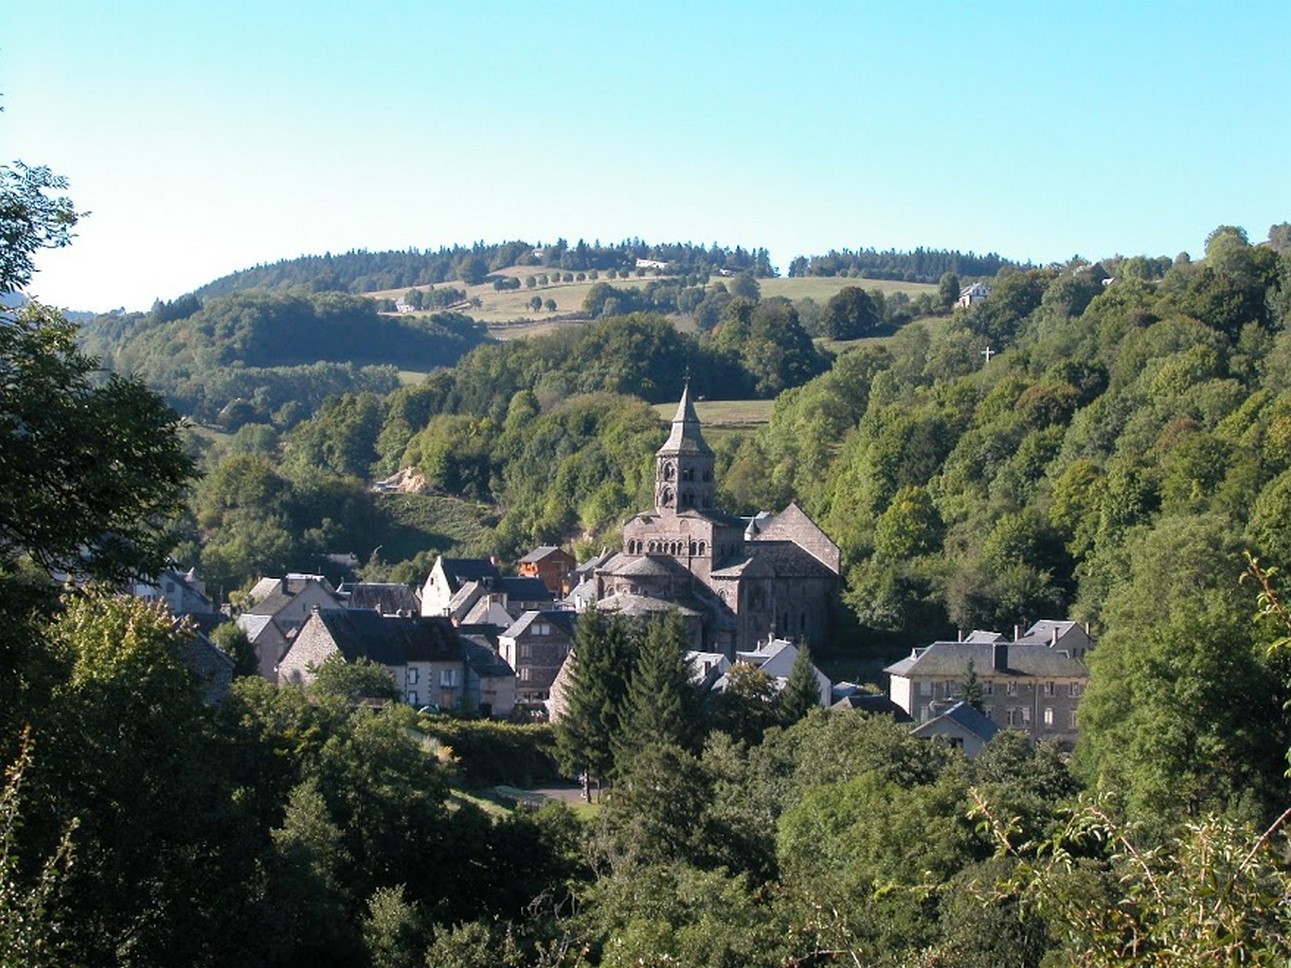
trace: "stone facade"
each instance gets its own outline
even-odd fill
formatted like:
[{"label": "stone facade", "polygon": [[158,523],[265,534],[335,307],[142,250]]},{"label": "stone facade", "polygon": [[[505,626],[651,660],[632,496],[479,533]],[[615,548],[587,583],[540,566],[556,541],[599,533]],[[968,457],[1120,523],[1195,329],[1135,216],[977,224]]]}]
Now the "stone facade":
[{"label": "stone facade", "polygon": [[998,633],[977,633],[959,642],[940,641],[914,650],[910,656],[884,670],[890,674],[890,699],[920,724],[932,720],[961,700],[970,662],[982,691],[981,702],[987,716],[999,727],[1023,731],[1032,741],[1049,739],[1070,746],[1077,738],[1077,709],[1087,687],[1089,675],[1085,665],[1068,651],[1048,644],[1059,636],[1023,636],[1011,642]]},{"label": "stone facade", "polygon": [[704,440],[688,389],[684,390],[668,439],[656,454],[655,508],[631,518],[624,527],[622,551],[600,564],[595,576],[598,607],[622,610],[634,597],[679,604],[700,617],[697,650],[720,652],[731,656],[776,636],[821,645],[828,633],[828,614],[839,587],[839,549],[796,504],[777,515],[763,514],[749,521],[714,509],[716,486],[714,453]]}]

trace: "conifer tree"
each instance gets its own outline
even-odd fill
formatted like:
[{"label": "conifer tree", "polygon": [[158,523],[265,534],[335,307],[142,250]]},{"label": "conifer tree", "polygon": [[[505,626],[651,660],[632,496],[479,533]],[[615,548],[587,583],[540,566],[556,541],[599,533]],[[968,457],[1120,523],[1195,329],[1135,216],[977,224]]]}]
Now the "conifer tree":
[{"label": "conifer tree", "polygon": [[684,623],[679,613],[673,611],[663,618],[652,620],[646,629],[639,657],[631,679],[614,747],[616,771],[624,772],[638,752],[648,746],[667,744],[692,751],[697,748],[700,730],[698,697],[692,684],[690,666],[686,658],[687,636]]},{"label": "conifer tree", "polygon": [[591,609],[580,618],[575,637],[568,706],[557,727],[557,754],[562,770],[571,775],[585,772],[591,776],[603,777],[608,775],[613,765],[613,737],[618,728],[620,714],[633,664],[634,652],[627,627],[618,614],[607,619],[595,609]]},{"label": "conifer tree", "polygon": [[787,682],[777,698],[777,705],[781,717],[787,725],[804,718],[811,709],[819,706],[820,692],[815,669],[809,648],[804,642],[797,646],[797,654]]}]

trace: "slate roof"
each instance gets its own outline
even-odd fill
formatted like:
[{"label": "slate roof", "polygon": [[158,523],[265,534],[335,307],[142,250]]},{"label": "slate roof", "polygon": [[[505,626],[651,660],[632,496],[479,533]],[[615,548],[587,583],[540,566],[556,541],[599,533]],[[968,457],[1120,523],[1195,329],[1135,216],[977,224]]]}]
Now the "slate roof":
[{"label": "slate roof", "polygon": [[383,616],[373,611],[342,609],[321,609],[316,613],[347,662],[363,657],[388,666],[400,666],[412,662],[449,662],[462,661],[464,655],[462,643],[450,621],[440,617],[411,617]]},{"label": "slate roof", "polygon": [[660,455],[669,454],[699,454],[712,455],[712,450],[703,439],[700,429],[700,423],[691,401],[688,381],[685,386],[673,421],[669,438],[656,453]]},{"label": "slate roof", "polygon": [[627,617],[639,617],[666,613],[675,610],[683,616],[695,616],[700,614],[694,610],[670,601],[666,601],[648,596],[620,593],[605,597],[596,603],[598,609],[602,611],[616,611]]},{"label": "slate roof", "polygon": [[646,555],[640,557],[627,559],[620,567],[617,563],[612,572],[615,576],[632,577],[665,577],[688,573],[670,556]]},{"label": "slate roof", "polygon": [[386,615],[397,615],[401,613],[412,615],[418,614],[420,610],[420,602],[413,588],[404,583],[387,583],[359,582],[347,587],[349,595],[347,606],[352,609],[370,609]]},{"label": "slate roof", "polygon": [[909,714],[886,695],[863,693],[855,693],[838,700],[829,708],[833,710],[851,710],[876,715],[886,715],[891,716],[899,722],[908,722],[912,720]]},{"label": "slate roof", "polygon": [[935,734],[939,731],[935,727],[948,723],[952,723],[984,742],[989,742],[1002,728],[966,701],[960,701],[944,712],[911,730],[911,735],[922,736]]},{"label": "slate roof", "polygon": [[744,557],[726,564],[711,573],[717,578],[757,577],[761,576],[781,578],[821,578],[832,579],[837,577],[835,572],[813,555],[792,541],[751,541],[744,546]]},{"label": "slate roof", "polygon": [[514,601],[532,601],[549,602],[554,600],[552,593],[539,578],[531,577],[505,576],[495,580],[493,586],[494,590],[505,594],[509,602]]},{"label": "slate roof", "polygon": [[451,585],[457,586],[465,582],[481,580],[486,578],[497,579],[500,574],[495,564],[486,558],[453,558],[441,557],[442,570]]},{"label": "slate roof", "polygon": [[572,637],[577,619],[576,613],[565,610],[529,610],[524,613],[502,632],[503,637],[514,639],[522,635],[537,621],[542,620],[560,628],[563,632]]},{"label": "slate roof", "polygon": [[[887,667],[884,671],[897,676],[963,676],[971,659],[977,675],[1019,675],[1039,677],[1086,677],[1088,672],[1085,666],[1064,652],[1039,643],[1003,643],[972,641],[956,642],[940,641],[916,650],[911,655]],[[1007,650],[1007,661],[1005,670],[994,669],[995,650],[998,645]]]},{"label": "slate roof", "polygon": [[495,678],[514,676],[514,671],[506,661],[487,644],[487,640],[480,636],[468,635],[462,636],[465,660],[475,674],[481,678]]},{"label": "slate roof", "polygon": [[236,623],[244,632],[253,644],[260,635],[272,622],[272,616],[244,613],[236,618]]},{"label": "slate roof", "polygon": [[519,560],[519,563],[536,563],[540,562],[552,554],[563,551],[558,546],[539,546]]}]

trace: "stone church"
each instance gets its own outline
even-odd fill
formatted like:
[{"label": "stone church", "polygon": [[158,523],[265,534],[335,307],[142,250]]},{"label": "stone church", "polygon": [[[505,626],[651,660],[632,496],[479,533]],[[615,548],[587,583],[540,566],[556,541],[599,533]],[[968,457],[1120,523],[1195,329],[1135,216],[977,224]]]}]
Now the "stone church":
[{"label": "stone church", "polygon": [[696,649],[729,655],[753,649],[773,636],[820,646],[827,634],[830,606],[839,591],[839,549],[796,503],[779,513],[740,518],[715,510],[714,454],[703,438],[687,384],[672,423],[671,434],[656,455],[655,507],[630,519],[624,527],[622,551],[605,561],[595,572],[597,607],[637,615],[679,608],[694,633]]}]

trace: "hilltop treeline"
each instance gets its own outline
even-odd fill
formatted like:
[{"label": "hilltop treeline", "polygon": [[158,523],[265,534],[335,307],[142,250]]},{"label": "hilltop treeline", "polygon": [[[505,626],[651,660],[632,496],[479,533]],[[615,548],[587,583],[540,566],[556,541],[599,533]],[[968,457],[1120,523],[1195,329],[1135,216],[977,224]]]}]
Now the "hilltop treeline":
[{"label": "hilltop treeline", "polygon": [[399,318],[380,315],[373,301],[337,293],[276,293],[253,291],[214,298],[204,304],[194,296],[156,305],[150,313],[98,316],[82,328],[82,345],[114,372],[134,374],[163,395],[180,413],[233,430],[252,420],[289,426],[316,410],[328,396],[346,392],[389,392],[397,386],[396,366],[426,370],[451,365],[486,338],[483,329],[467,317],[451,313]]},{"label": "hilltop treeline", "polygon": [[477,285],[488,273],[516,266],[531,266],[573,271],[635,270],[637,258],[667,263],[671,272],[704,274],[722,271],[751,272],[762,277],[776,274],[766,250],[685,243],[654,244],[635,238],[612,244],[579,240],[571,245],[564,238],[543,246],[521,241],[442,247],[435,251],[412,249],[401,251],[373,252],[354,250],[346,253],[305,256],[242,270],[216,280],[195,291],[194,295],[203,300],[247,289],[287,290],[302,286],[313,291],[372,292],[440,284],[454,279]]},{"label": "hilltop treeline", "polygon": [[1029,268],[1031,263],[1023,265],[993,253],[982,255],[945,250],[936,250],[920,247],[908,252],[892,249],[880,251],[873,248],[853,250],[831,250],[825,255],[796,257],[790,264],[788,271],[790,277],[813,276],[854,276],[863,278],[930,283],[936,283],[948,272],[960,277],[993,277],[1003,268]]}]

